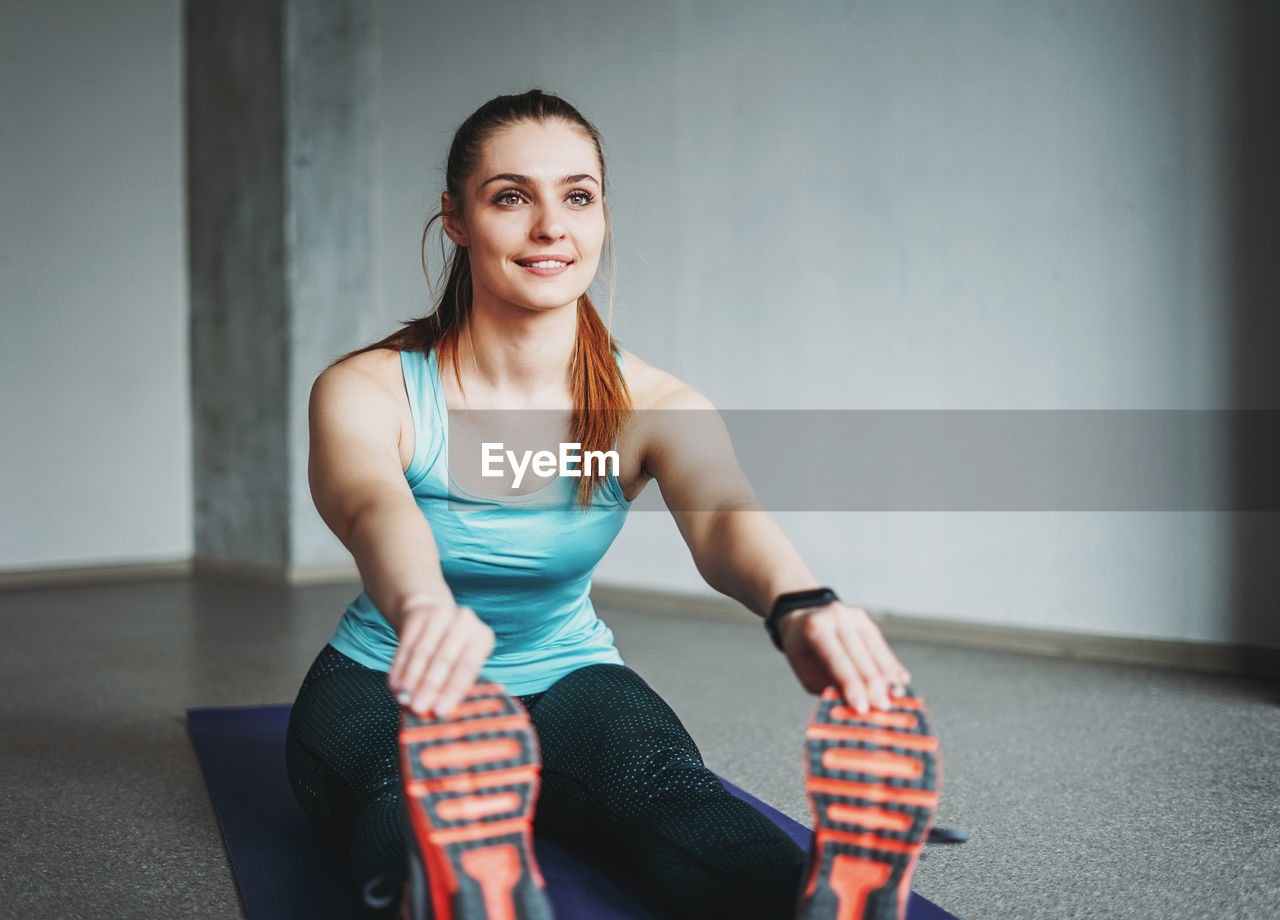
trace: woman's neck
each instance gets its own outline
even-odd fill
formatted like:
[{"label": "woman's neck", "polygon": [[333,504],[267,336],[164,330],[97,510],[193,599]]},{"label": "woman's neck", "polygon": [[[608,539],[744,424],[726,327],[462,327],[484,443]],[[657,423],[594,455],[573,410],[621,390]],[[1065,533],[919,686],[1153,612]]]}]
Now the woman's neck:
[{"label": "woman's neck", "polygon": [[568,372],[576,340],[577,322],[576,303],[556,310],[543,312],[520,310],[497,316],[496,311],[473,308],[458,343],[458,360],[465,386],[492,394],[537,396],[558,395],[567,391]]}]

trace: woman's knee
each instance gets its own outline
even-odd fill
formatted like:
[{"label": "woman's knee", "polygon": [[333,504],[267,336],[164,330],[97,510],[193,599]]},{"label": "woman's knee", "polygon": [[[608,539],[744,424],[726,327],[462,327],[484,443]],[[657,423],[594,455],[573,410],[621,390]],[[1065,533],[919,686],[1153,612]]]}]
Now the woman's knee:
[{"label": "woman's knee", "polygon": [[361,809],[388,788],[398,786],[398,710],[385,683],[376,672],[361,667],[333,671],[304,683],[291,713],[285,743],[286,769],[297,800],[310,817],[345,834],[349,832]]}]

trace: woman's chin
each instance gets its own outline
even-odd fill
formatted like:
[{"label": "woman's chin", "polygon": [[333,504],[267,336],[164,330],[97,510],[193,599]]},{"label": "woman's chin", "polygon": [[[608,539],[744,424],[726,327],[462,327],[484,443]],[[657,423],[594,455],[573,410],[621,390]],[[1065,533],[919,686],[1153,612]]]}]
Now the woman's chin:
[{"label": "woman's chin", "polygon": [[[576,307],[583,292],[573,288],[555,292],[542,292],[536,296],[514,293],[510,296],[497,298],[499,301],[519,310],[540,313],[551,313]],[[480,306],[481,299],[477,297],[475,307]]]}]

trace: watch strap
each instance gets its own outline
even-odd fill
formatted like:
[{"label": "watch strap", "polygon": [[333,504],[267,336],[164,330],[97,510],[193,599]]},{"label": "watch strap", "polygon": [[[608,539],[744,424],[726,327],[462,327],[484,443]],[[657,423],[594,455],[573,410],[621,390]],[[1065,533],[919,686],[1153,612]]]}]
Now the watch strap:
[{"label": "watch strap", "polygon": [[784,593],[777,598],[765,619],[764,625],[774,644],[780,651],[783,649],[778,624],[782,616],[792,611],[805,608],[821,606],[839,600],[837,595],[829,586],[800,591]]}]

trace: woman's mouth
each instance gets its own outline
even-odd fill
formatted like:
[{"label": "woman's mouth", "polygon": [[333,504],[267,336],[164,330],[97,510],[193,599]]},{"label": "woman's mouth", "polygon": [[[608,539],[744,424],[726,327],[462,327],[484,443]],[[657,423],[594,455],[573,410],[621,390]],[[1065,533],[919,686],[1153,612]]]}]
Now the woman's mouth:
[{"label": "woman's mouth", "polygon": [[562,273],[573,261],[556,255],[555,257],[542,257],[516,260],[517,264],[534,274],[542,276],[551,276]]}]

